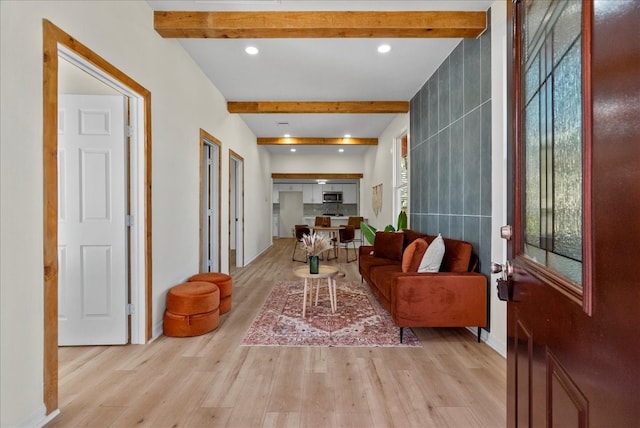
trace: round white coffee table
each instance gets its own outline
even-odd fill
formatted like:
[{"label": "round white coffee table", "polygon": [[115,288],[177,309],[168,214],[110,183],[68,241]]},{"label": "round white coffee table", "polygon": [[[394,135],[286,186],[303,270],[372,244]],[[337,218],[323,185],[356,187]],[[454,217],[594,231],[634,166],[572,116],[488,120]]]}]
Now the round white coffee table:
[{"label": "round white coffee table", "polygon": [[309,295],[309,304],[311,305],[313,301],[313,283],[309,284],[310,280],[316,280],[316,299],[315,303],[317,306],[318,298],[318,292],[320,283],[322,279],[326,278],[328,287],[332,313],[335,313],[337,304],[336,299],[336,284],[335,277],[338,273],[338,269],[336,267],[325,265],[320,265],[318,274],[311,274],[309,271],[309,266],[304,266],[294,269],[294,273],[297,277],[304,278],[303,306],[302,311],[302,317],[306,317],[306,306],[307,292]]}]

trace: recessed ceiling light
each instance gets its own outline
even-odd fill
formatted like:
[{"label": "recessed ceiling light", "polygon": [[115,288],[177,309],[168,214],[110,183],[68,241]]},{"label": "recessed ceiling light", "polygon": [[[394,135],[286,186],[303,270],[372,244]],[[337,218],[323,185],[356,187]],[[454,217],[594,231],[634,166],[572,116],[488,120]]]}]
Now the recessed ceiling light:
[{"label": "recessed ceiling light", "polygon": [[296,149],[295,148],[291,148],[290,151],[292,152],[296,152]]},{"label": "recessed ceiling light", "polygon": [[391,50],[391,46],[387,44],[382,44],[384,45],[380,45],[377,50],[378,50],[379,53],[387,53]]},{"label": "recessed ceiling light", "polygon": [[259,51],[257,47],[253,46],[249,46],[245,48],[245,52],[250,55],[254,55],[258,54]]},{"label": "recessed ceiling light", "polygon": [[342,148],[341,147],[338,151],[342,153],[343,151],[344,153],[344,149]]},{"label": "recessed ceiling light", "polygon": [[292,135],[288,134],[284,134],[285,139],[286,138],[288,138]]},{"label": "recessed ceiling light", "polygon": [[345,133],[344,138],[351,138],[351,134],[346,134]]}]

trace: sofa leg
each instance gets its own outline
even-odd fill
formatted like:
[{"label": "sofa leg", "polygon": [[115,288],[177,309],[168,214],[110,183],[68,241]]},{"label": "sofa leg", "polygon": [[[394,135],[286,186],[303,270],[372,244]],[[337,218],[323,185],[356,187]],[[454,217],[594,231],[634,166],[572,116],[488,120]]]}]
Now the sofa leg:
[{"label": "sofa leg", "polygon": [[477,340],[479,344],[481,341],[481,327],[478,327],[477,330]]},{"label": "sofa leg", "polygon": [[403,343],[403,327],[400,327],[400,343]]}]

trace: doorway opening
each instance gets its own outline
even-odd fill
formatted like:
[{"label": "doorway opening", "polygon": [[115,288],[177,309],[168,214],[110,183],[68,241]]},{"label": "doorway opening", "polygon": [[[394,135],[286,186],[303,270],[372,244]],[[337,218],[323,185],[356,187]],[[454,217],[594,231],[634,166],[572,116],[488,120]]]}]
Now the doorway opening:
[{"label": "doorway opening", "polygon": [[229,149],[229,273],[232,269],[244,266],[243,235],[244,237],[244,159],[238,154]]},{"label": "doorway opening", "polygon": [[402,210],[409,218],[409,170],[408,163],[409,159],[408,142],[408,134],[406,129],[395,139],[394,146],[394,163],[393,167],[394,175],[394,180],[393,184],[394,188],[393,211],[394,215],[398,215]]},{"label": "doorway opening", "polygon": [[43,213],[44,304],[43,397],[48,416],[58,409],[58,288],[59,284],[58,259],[58,201],[59,195],[58,180],[58,80],[60,59],[65,60],[112,88],[128,99],[129,115],[129,126],[127,134],[130,141],[129,164],[131,168],[129,175],[129,214],[133,220],[129,229],[129,246],[131,301],[137,309],[131,319],[131,343],[144,343],[151,338],[152,307],[151,302],[151,146],[150,142],[151,116],[150,92],[88,48],[47,20],[43,20]]},{"label": "doorway opening", "polygon": [[201,128],[200,135],[201,158],[200,163],[200,235],[201,239],[200,248],[200,272],[218,272],[220,268],[220,244],[221,224],[220,220],[221,170],[221,142]]}]

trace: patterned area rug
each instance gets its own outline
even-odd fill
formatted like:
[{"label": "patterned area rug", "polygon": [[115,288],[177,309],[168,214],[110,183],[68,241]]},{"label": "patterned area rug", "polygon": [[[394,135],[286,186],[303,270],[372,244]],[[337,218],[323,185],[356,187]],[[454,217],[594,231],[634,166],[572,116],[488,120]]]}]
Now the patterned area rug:
[{"label": "patterned area rug", "polygon": [[342,346],[383,347],[398,346],[413,347],[421,345],[409,327],[404,329],[403,344],[399,339],[399,329],[393,322],[389,314],[371,293],[368,286],[359,282],[337,282],[337,310],[332,315],[326,282],[324,279],[320,286],[318,305],[307,305],[306,318],[302,319],[303,281],[281,281],[275,285],[263,307],[246,334],[241,345],[248,346]]}]

